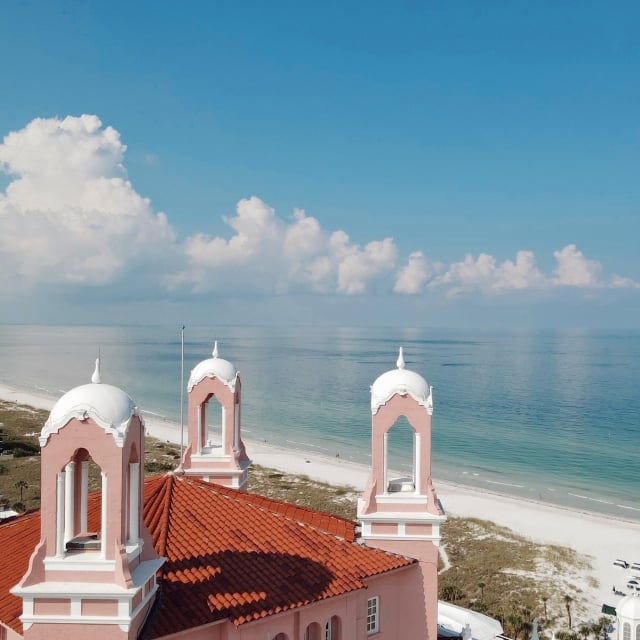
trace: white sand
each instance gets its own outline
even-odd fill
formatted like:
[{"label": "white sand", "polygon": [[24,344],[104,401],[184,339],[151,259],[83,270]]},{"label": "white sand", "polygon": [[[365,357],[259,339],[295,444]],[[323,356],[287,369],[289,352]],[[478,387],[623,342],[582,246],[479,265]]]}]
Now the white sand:
[{"label": "white sand", "polygon": [[[569,547],[590,559],[592,569],[551,579],[567,584],[563,591],[574,598],[575,623],[599,618],[601,605],[605,603],[615,606],[621,597],[612,594],[612,586],[627,594],[626,584],[632,575],[640,575],[640,571],[625,570],[613,565],[614,559],[621,558],[630,562],[640,562],[640,522],[627,520],[565,508],[444,482],[433,479],[437,492],[448,514],[490,520],[536,542]],[[248,455],[256,464],[276,468],[293,474],[305,474],[314,479],[334,484],[350,485],[359,490],[363,489],[368,475],[368,467],[338,458],[332,458],[245,440]],[[6,385],[0,385],[0,398],[44,409],[50,409],[55,401],[52,397],[25,391]],[[148,434],[161,440],[180,443],[179,425],[145,417]],[[564,603],[549,601],[549,615],[565,615]]]}]

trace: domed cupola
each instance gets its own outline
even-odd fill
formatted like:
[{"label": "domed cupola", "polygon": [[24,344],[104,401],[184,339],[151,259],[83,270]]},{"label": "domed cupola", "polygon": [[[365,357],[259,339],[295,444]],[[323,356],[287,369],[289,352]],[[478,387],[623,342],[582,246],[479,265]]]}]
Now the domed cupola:
[{"label": "domed cupola", "polygon": [[404,360],[403,347],[399,348],[399,356],[396,362],[397,368],[386,372],[377,378],[371,387],[371,407],[373,415],[395,395],[404,396],[408,395],[431,413],[433,409],[431,389],[424,378],[417,373],[406,369]]},{"label": "domed cupola", "polygon": [[[426,595],[437,593],[438,548],[440,537],[440,526],[447,518],[433,486],[431,475],[431,428],[433,408],[432,389],[421,375],[405,368],[404,354],[401,346],[395,369],[380,375],[371,386],[371,407],[372,419],[371,442],[371,470],[364,492],[358,503],[358,518],[362,525],[362,538],[367,545],[393,553],[411,556],[418,560],[422,577],[422,589],[425,600],[425,610],[414,612],[421,615],[421,625],[426,625],[426,640],[437,640],[437,598]],[[410,432],[404,442],[411,441],[413,451],[399,451],[400,455],[405,454],[404,468],[399,474],[391,468],[390,458],[394,436],[402,435],[403,430]]]},{"label": "domed cupola", "polygon": [[74,418],[82,421],[89,418],[107,432],[111,434],[118,446],[122,447],[133,416],[139,416],[138,410],[133,401],[126,393],[117,387],[101,382],[100,365],[101,360],[97,359],[95,369],[91,379],[91,383],[76,387],[65,394],[56,402],[41,432],[40,439],[40,446],[45,446],[51,434],[56,433]]},{"label": "domed cupola", "polygon": [[[144,424],[132,399],[118,387],[102,383],[98,358],[91,383],[76,387],[61,397],[54,407],[41,431],[41,539],[32,556],[27,573],[12,592],[23,599],[22,621],[26,640],[61,637],[71,640],[86,638],[86,625],[98,620],[105,635],[111,638],[135,638],[153,602],[157,588],[155,575],[163,561],[158,557],[143,518]],[[100,494],[90,494],[91,482],[100,486]]]},{"label": "domed cupola", "polygon": [[[241,436],[241,380],[238,372],[232,363],[219,357],[218,344],[216,340],[211,357],[202,361],[193,368],[188,383],[188,442],[183,456],[182,469],[185,474],[199,477],[204,480],[244,490],[247,479],[247,469],[250,463]],[[211,398],[220,410],[209,412]]]},{"label": "domed cupola", "polygon": [[215,378],[219,380],[234,393],[238,374],[236,368],[232,363],[219,357],[218,344],[215,340],[211,358],[201,361],[192,371],[188,383],[188,393],[205,378]]},{"label": "domed cupola", "polygon": [[616,609],[618,640],[635,640],[640,637],[640,592],[635,592],[622,598]]}]

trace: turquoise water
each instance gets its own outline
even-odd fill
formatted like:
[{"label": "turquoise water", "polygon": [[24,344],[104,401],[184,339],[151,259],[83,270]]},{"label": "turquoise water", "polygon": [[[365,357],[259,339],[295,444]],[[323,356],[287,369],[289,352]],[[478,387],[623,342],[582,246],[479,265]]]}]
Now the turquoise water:
[{"label": "turquoise water", "polygon": [[[407,367],[420,372],[434,387],[434,477],[508,493],[640,520],[640,331],[521,331],[509,332],[408,329],[205,327],[187,327],[185,334],[185,379],[195,363],[210,356],[213,337],[219,340],[220,356],[232,361],[240,371],[243,384],[243,431],[246,439],[262,440],[367,463],[370,451],[369,385],[383,372],[395,367],[398,346],[404,345]],[[180,327],[60,327],[0,325],[0,378],[2,382],[57,395],[89,380],[97,350],[101,348],[103,380],[123,387],[145,412],[179,422],[180,408]],[[393,439],[395,467],[405,466],[411,457],[406,431]]]}]

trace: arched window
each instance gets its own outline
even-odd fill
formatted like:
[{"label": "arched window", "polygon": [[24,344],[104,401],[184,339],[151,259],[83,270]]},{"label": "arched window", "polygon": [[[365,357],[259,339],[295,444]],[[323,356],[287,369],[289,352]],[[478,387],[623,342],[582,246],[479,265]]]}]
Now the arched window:
[{"label": "arched window", "polygon": [[630,623],[626,622],[623,625],[623,640],[631,640],[631,627]]},{"label": "arched window", "polygon": [[640,640],[640,625],[639,623],[636,627],[635,640]]},{"label": "arched window", "polygon": [[[65,466],[59,471],[57,479],[57,556],[62,557],[67,553],[75,553],[100,550],[103,555],[105,550],[102,544],[103,525],[106,485],[106,478],[99,467],[92,459],[86,449],[82,448],[76,450]],[[91,490],[102,488],[100,512],[100,521],[88,523],[88,495]]]},{"label": "arched window", "polygon": [[417,463],[416,458],[418,451],[416,440],[416,433],[404,416],[400,416],[385,435],[385,457],[386,491],[390,493],[415,491],[417,486],[416,471]]},{"label": "arched window", "polygon": [[332,616],[331,619],[326,622],[324,630],[324,640],[340,640],[340,618],[337,616]]},{"label": "arched window", "polygon": [[279,633],[275,636],[274,636],[273,640],[287,640],[287,636],[286,634],[281,632],[282,633]]},{"label": "arched window", "polygon": [[200,407],[198,412],[199,424],[199,449],[202,454],[211,453],[219,453],[222,449],[224,445],[225,413],[225,408],[220,402],[216,396],[212,394]]}]

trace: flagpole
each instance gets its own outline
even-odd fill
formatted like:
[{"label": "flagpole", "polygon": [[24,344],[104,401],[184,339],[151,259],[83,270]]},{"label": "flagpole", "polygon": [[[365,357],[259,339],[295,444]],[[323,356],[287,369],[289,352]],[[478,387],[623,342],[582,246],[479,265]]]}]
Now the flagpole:
[{"label": "flagpole", "polygon": [[182,461],[184,449],[184,334],[185,326],[182,324],[181,333],[181,372],[180,415],[181,442],[180,453],[180,467],[182,467]]}]

